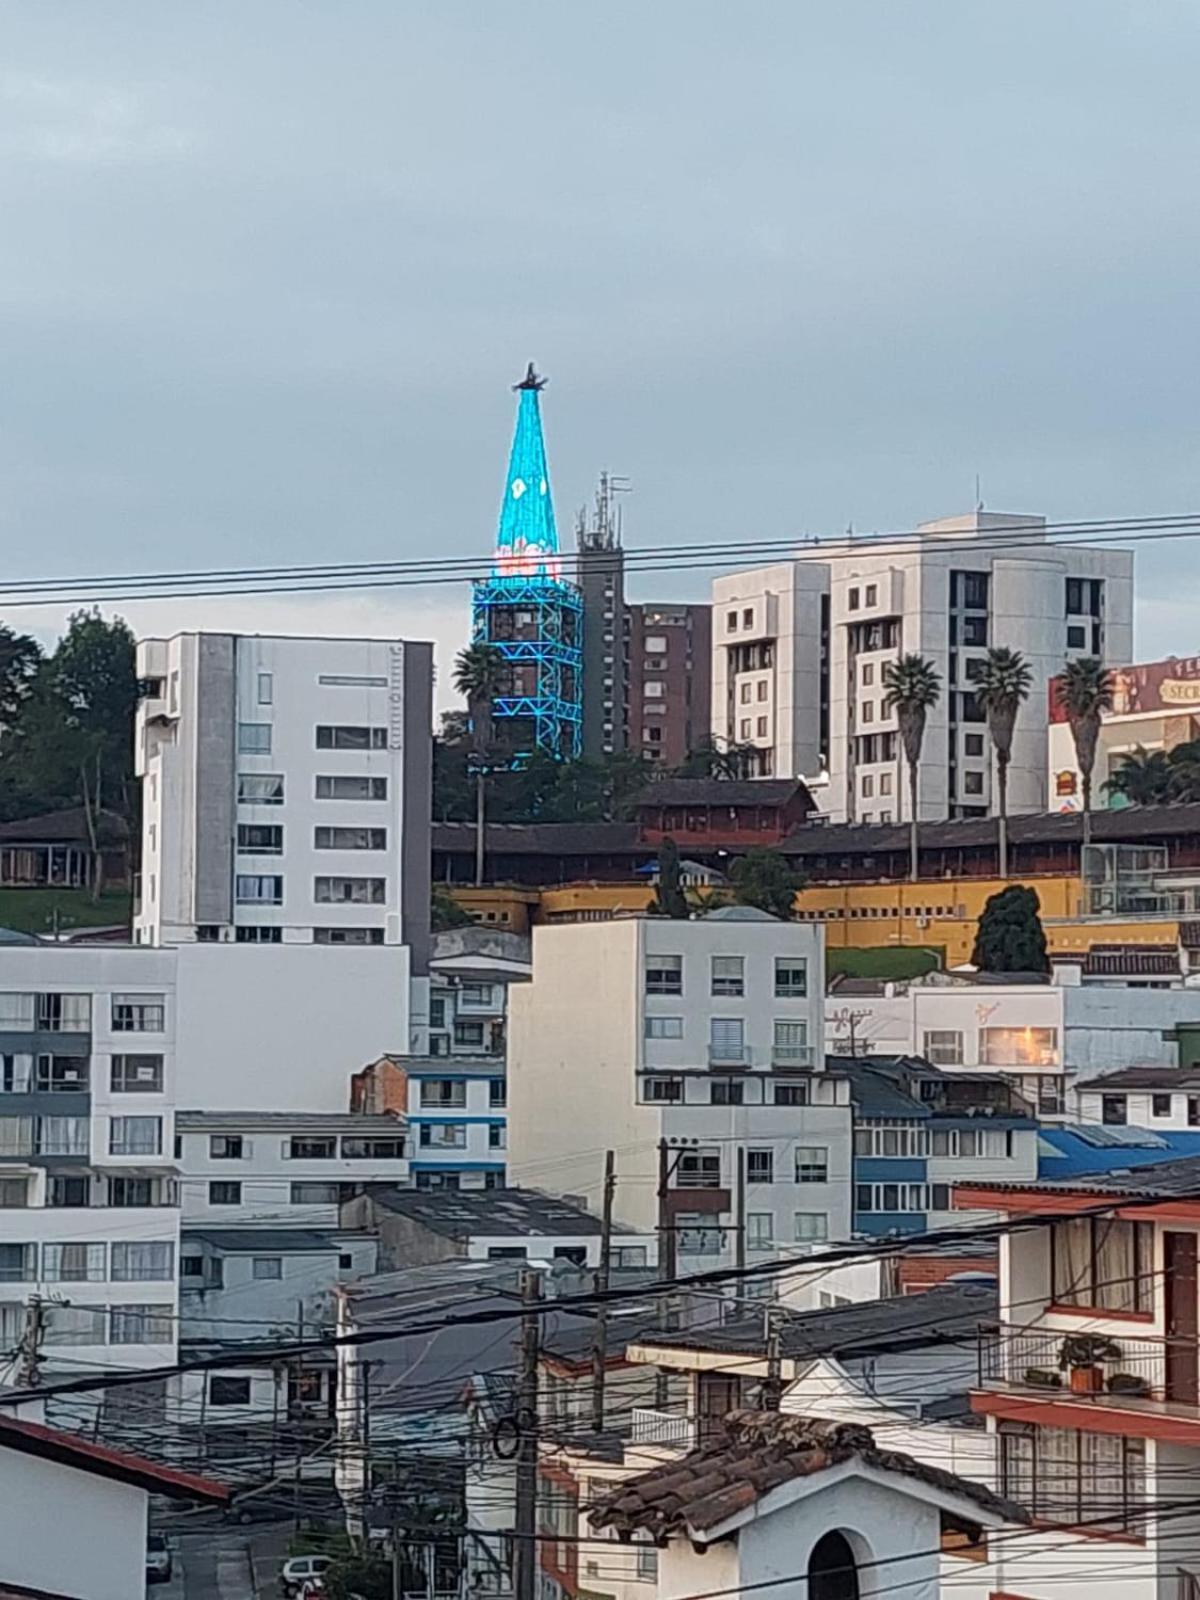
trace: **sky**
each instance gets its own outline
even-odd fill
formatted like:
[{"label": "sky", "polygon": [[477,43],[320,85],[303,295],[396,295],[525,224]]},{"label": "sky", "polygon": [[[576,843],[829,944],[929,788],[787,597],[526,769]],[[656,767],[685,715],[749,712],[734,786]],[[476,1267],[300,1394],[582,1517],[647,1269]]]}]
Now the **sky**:
[{"label": "sky", "polygon": [[[897,529],[971,508],[977,475],[987,507],[1067,519],[1198,511],[1199,13],[1192,0],[904,0],[609,0],[602,6],[556,0],[206,0],[205,5],[8,0],[0,16],[0,578],[485,553],[494,535],[518,380],[531,357],[550,378],[543,407],[560,530],[568,531],[602,468],[628,475],[626,546]],[[138,632],[203,626],[265,631],[406,633],[437,640],[442,667],[467,634],[466,588],[119,606]],[[1197,651],[1198,546],[1169,542],[1139,549],[1138,655]],[[643,575],[632,598],[705,599],[708,572]],[[0,619],[53,635],[62,613],[5,609]]]}]

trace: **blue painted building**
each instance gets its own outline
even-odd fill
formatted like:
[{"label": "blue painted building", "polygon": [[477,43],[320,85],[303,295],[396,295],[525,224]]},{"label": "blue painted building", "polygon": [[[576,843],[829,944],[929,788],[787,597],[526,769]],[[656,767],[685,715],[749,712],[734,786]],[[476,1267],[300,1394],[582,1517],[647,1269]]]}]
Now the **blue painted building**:
[{"label": "blue painted building", "polygon": [[1032,1181],[1038,1174],[1038,1124],[1031,1109],[1004,1076],[990,1074],[945,1072],[916,1057],[831,1059],[830,1069],[849,1077],[854,1111],[852,1225],[856,1233],[876,1236],[919,1233],[963,1220],[952,1209],[952,1185],[969,1181]]},{"label": "blue painted building", "polygon": [[509,762],[518,765],[538,750],[564,760],[582,753],[582,594],[577,586],[564,580],[540,414],[540,392],[546,380],[538,377],[531,362],[525,379],[514,388],[520,397],[491,574],[473,585],[473,642],[495,647],[506,660],[506,681],[491,707],[495,742]]},{"label": "blue painted building", "polygon": [[396,1058],[393,1062],[406,1073],[411,1183],[415,1188],[459,1190],[506,1187],[507,1125],[505,1061],[501,1058]]}]

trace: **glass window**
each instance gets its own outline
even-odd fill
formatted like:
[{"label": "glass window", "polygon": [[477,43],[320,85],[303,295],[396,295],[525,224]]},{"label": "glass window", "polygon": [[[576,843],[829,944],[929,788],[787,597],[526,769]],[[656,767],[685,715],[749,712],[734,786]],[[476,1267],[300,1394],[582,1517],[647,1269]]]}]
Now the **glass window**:
[{"label": "glass window", "polygon": [[981,1064],[1005,1067],[1058,1066],[1058,1029],[1046,1027],[984,1027],[979,1030],[980,1056]]},{"label": "glass window", "polygon": [[314,848],[320,850],[359,850],[382,851],[387,848],[387,830],[381,827],[317,826],[314,831]]},{"label": "glass window", "polygon": [[36,1025],[39,1031],[89,1031],[91,1024],[91,1000],[89,995],[81,994],[47,993],[37,995],[37,1016]]},{"label": "glass window", "polygon": [[277,875],[238,874],[235,879],[235,896],[238,904],[254,904],[281,905],[283,901],[283,876]]},{"label": "glass window", "polygon": [[111,1024],[113,1032],[163,1032],[165,1027],[165,997],[161,995],[145,994],[114,994],[111,1003]]},{"label": "glass window", "polygon": [[118,1305],[112,1307],[109,1338],[112,1344],[135,1344],[168,1345],[174,1343],[174,1324],[169,1308],[156,1305]]},{"label": "glass window", "polygon": [[219,1134],[209,1136],[209,1153],[211,1159],[242,1159],[246,1153],[244,1137],[240,1135]]},{"label": "glass window", "polygon": [[324,945],[375,946],[384,944],[384,932],[383,928],[357,927],[337,928],[315,927],[313,931],[313,943]]},{"label": "glass window", "polygon": [[283,853],[283,825],[251,824],[237,824],[237,852],[241,854],[267,854],[278,855]]},{"label": "glass window", "polygon": [[281,1280],[283,1276],[282,1267],[282,1258],[278,1256],[252,1257],[252,1278],[256,1280]]},{"label": "glass window", "polygon": [[644,1080],[644,1100],[649,1103],[669,1103],[682,1102],[682,1080],[677,1078],[649,1077]]},{"label": "glass window", "polygon": [[742,1019],[712,1017],[710,1021],[710,1060],[715,1063],[740,1064],[745,1060],[744,1024]]},{"label": "glass window", "polygon": [[257,702],[261,705],[271,705],[273,701],[273,675],[269,672],[258,672],[257,677]]},{"label": "glass window", "polygon": [[239,773],[237,780],[237,798],[239,803],[279,805],[284,803],[284,778],[282,774],[257,774]]},{"label": "glass window", "polygon": [[87,1155],[89,1151],[89,1119],[85,1117],[61,1116],[41,1116],[36,1118],[34,1134],[35,1140],[35,1153],[41,1155]]},{"label": "glass window", "polygon": [[1152,1115],[1156,1117],[1169,1117],[1172,1113],[1172,1096],[1167,1092],[1166,1094],[1152,1094]]},{"label": "glass window", "polygon": [[785,957],[775,959],[775,994],[777,998],[802,998],[807,996],[807,962],[798,958]]},{"label": "glass window", "polygon": [[506,1082],[502,1079],[490,1079],[489,1084],[489,1105],[494,1108],[506,1106]]},{"label": "glass window", "polygon": [[208,1183],[208,1203],[212,1206],[240,1206],[242,1198],[242,1186],[239,1181],[218,1180]]},{"label": "glass window", "polygon": [[744,1101],[744,1083],[739,1080],[728,1080],[714,1079],[710,1085],[710,1104],[726,1106],[742,1105]]},{"label": "glass window", "polygon": [[382,750],[387,748],[387,728],[378,726],[318,725],[316,729],[316,745],[317,749],[342,750]]},{"label": "glass window", "polygon": [[156,1204],[152,1179],[116,1176],[108,1179],[108,1199],[111,1206],[121,1208],[143,1208]]},{"label": "glass window", "polygon": [[402,1158],[405,1152],[404,1141],[402,1137],[391,1138],[342,1136],[341,1145],[341,1152],[344,1159],[379,1159],[388,1160]]},{"label": "glass window", "polygon": [[769,1213],[747,1213],[747,1249],[752,1250],[771,1250],[774,1245],[774,1214]]},{"label": "glass window", "polygon": [[314,899],[317,903],[382,904],[386,898],[386,879],[362,877],[317,877],[314,881]]},{"label": "glass window", "polygon": [[825,1241],[828,1237],[828,1214],[823,1212],[794,1212],[794,1238],[796,1242],[815,1241]]},{"label": "glass window", "polygon": [[0,1209],[26,1208],[28,1204],[28,1181],[23,1176],[13,1178],[0,1178]]},{"label": "glass window", "polygon": [[174,1244],[170,1241],[117,1241],[112,1244],[111,1274],[113,1281],[170,1281],[174,1275]]},{"label": "glass window", "polygon": [[76,1093],[88,1091],[90,1078],[89,1058],[85,1057],[74,1057],[50,1055],[41,1055],[37,1057],[34,1087],[38,1092],[59,1093]]},{"label": "glass window", "polygon": [[680,995],[682,991],[682,978],[683,958],[679,955],[656,955],[647,954],[645,962],[645,986],[647,995]]},{"label": "glass window", "polygon": [[1145,1471],[1145,1441],[1127,1436],[1044,1427],[1029,1424],[1002,1422],[999,1429],[1001,1492],[1038,1517],[1061,1523],[1129,1529],[1144,1536]]},{"label": "glass window", "polygon": [[826,1183],[828,1179],[828,1150],[823,1147],[797,1147],[795,1154],[795,1179],[797,1183]]},{"label": "glass window", "polygon": [[322,799],[365,801],[385,801],[388,796],[388,778],[363,775],[317,775],[315,782],[315,798]]},{"label": "glass window", "polygon": [[290,1202],[295,1205],[336,1205],[340,1197],[339,1186],[336,1182],[297,1182],[290,1185]]},{"label": "glass window", "polygon": [[32,1031],[34,1026],[35,1008],[35,996],[31,993],[0,992],[0,1031]]},{"label": "glass window", "polygon": [[780,1065],[801,1065],[807,1063],[809,1056],[807,1037],[807,1022],[775,1019],[773,1027],[773,1060]]},{"label": "glass window", "polygon": [[160,1155],[162,1148],[162,1118],[150,1116],[118,1116],[110,1119],[109,1154],[128,1156],[143,1155]]},{"label": "glass window", "polygon": [[270,754],[272,746],[272,727],[270,723],[256,722],[239,722],[237,732],[237,749],[240,754]]},{"label": "glass window", "polygon": [[683,1039],[683,1019],[679,1017],[658,1017],[647,1014],[645,1018],[645,1038],[650,1039]]},{"label": "glass window", "polygon": [[1056,1304],[1129,1312],[1150,1313],[1153,1305],[1152,1259],[1153,1225],[1108,1217],[1075,1218],[1053,1225],[1051,1230],[1052,1290]]},{"label": "glass window", "polygon": [[774,1152],[769,1149],[751,1149],[746,1152],[746,1179],[750,1184],[771,1184],[774,1180]]},{"label": "glass window", "polygon": [[808,1083],[783,1084],[777,1082],[773,1087],[773,1103],[778,1106],[796,1107],[808,1104]]},{"label": "glass window", "polygon": [[1103,1094],[1101,1098],[1101,1116],[1102,1124],[1112,1126],[1124,1126],[1127,1122],[1127,1097],[1123,1094]]},{"label": "glass window", "polygon": [[309,1160],[335,1159],[337,1154],[337,1139],[332,1136],[311,1136],[298,1135],[290,1137],[285,1146],[285,1156],[290,1159]]},{"label": "glass window", "polygon": [[82,1176],[52,1176],[50,1179],[47,1200],[48,1206],[56,1208],[81,1208],[90,1206],[90,1179]]},{"label": "glass window", "polygon": [[102,1243],[47,1243],[42,1248],[42,1278],[51,1282],[101,1282],[105,1280],[106,1246]]},{"label": "glass window", "polygon": [[112,1093],[159,1093],[163,1091],[163,1056],[154,1054],[118,1054],[111,1057],[111,1071],[110,1084]]},{"label": "glass window", "polygon": [[963,1035],[961,1031],[944,1029],[924,1031],[923,1055],[931,1064],[941,1066],[952,1066],[961,1065],[963,1061]]},{"label": "glass window", "polygon": [[730,997],[739,997],[744,995],[744,958],[740,956],[712,956],[711,961],[711,992],[713,996]]},{"label": "glass window", "polygon": [[421,1123],[419,1131],[419,1146],[426,1148],[446,1148],[461,1149],[467,1146],[467,1129],[465,1124],[453,1123]]}]

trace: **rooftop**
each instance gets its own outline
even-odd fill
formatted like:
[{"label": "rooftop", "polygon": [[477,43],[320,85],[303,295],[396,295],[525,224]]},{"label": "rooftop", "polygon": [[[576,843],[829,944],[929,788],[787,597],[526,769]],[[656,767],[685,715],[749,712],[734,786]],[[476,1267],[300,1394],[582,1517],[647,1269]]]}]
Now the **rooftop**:
[{"label": "rooftop", "polygon": [[1071,1177],[1039,1179],[1035,1182],[1007,1181],[974,1182],[965,1184],[965,1188],[1002,1192],[1056,1193],[1114,1195],[1153,1199],[1200,1199],[1200,1154],[1138,1165],[1132,1158],[1133,1152],[1126,1151],[1127,1159],[1122,1166]]},{"label": "rooftop", "polygon": [[1200,1154],[1200,1129],[1153,1131],[1141,1128],[1067,1124],[1042,1127],[1039,1137],[1038,1179],[1051,1181],[1080,1175],[1158,1165],[1164,1162]]},{"label": "rooftop", "polygon": [[254,1131],[273,1132],[304,1131],[358,1134],[403,1135],[405,1127],[404,1119],[390,1114],[368,1115],[349,1113],[231,1111],[181,1110],[176,1113],[176,1127],[181,1131]]},{"label": "rooftop", "polygon": [[215,1480],[164,1466],[159,1463],[35,1423],[2,1414],[0,1418],[0,1446],[119,1482],[170,1498],[221,1505],[228,1502],[231,1491]]},{"label": "rooftop", "polygon": [[729,1414],[717,1436],[679,1460],[668,1462],[614,1489],[595,1504],[588,1518],[594,1528],[611,1528],[624,1538],[642,1530],[658,1541],[676,1532],[706,1532],[751,1507],[784,1483],[813,1476],[843,1462],[855,1461],[884,1472],[897,1474],[973,1504],[990,1518],[1022,1524],[1030,1520],[1024,1510],[981,1485],[897,1452],[880,1449],[869,1428],[768,1411],[736,1411]]},{"label": "rooftop", "polygon": [[388,1055],[385,1059],[415,1077],[432,1077],[448,1079],[459,1077],[504,1077],[506,1072],[506,1059],[502,1056],[475,1057],[441,1056],[420,1057],[416,1056]]},{"label": "rooftop", "polygon": [[1200,1067],[1183,1068],[1162,1065],[1129,1067],[1078,1084],[1079,1092],[1086,1093],[1107,1092],[1111,1090],[1155,1090],[1200,1091]]},{"label": "rooftop", "polygon": [[638,810],[652,807],[725,806],[731,807],[760,805],[773,807],[784,806],[798,796],[810,804],[811,798],[804,780],[786,778],[743,780],[704,778],[665,778],[648,785],[637,797]]},{"label": "rooftop", "polygon": [[181,1243],[200,1242],[229,1254],[243,1253],[262,1254],[305,1254],[335,1252],[339,1247],[338,1241],[332,1234],[308,1229],[258,1227],[237,1229],[183,1226]]},{"label": "rooftop", "polygon": [[[533,1189],[427,1191],[372,1184],[365,1188],[375,1203],[414,1222],[439,1235],[458,1240],[476,1236],[593,1236],[602,1233],[602,1219],[586,1210]],[[614,1224],[614,1232],[628,1234],[633,1230]]]},{"label": "rooftop", "polygon": [[[0,823],[0,843],[34,842],[39,843],[76,843],[90,848],[91,836],[87,813],[83,807],[61,809],[24,819]],[[99,813],[98,828],[101,846],[121,843],[128,839],[129,829],[124,819],[114,812],[103,810]]]}]

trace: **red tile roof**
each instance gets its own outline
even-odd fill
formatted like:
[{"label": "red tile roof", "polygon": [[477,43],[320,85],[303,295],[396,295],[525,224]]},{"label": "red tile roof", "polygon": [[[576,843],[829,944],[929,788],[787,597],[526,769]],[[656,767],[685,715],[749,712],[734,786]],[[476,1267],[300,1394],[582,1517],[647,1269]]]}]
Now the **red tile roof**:
[{"label": "red tile roof", "polygon": [[225,1505],[230,1499],[230,1490],[215,1480],[165,1466],[159,1463],[35,1423],[0,1415],[0,1446],[134,1486],[170,1498]]}]

